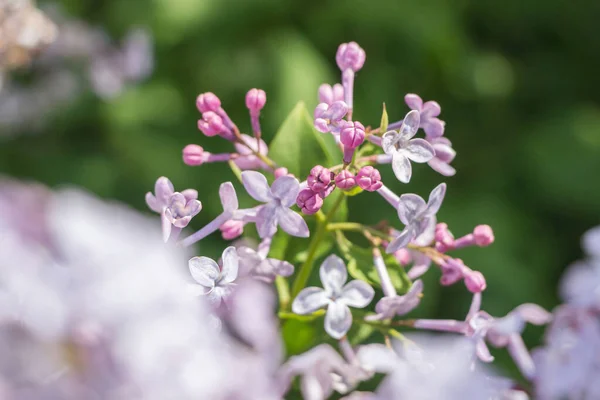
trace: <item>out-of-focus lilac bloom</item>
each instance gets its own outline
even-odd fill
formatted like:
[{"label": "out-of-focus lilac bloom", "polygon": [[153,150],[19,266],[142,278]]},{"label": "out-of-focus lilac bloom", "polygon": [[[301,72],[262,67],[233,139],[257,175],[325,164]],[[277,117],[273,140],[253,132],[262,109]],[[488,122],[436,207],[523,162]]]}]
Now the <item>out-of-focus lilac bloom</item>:
[{"label": "out-of-focus lilac bloom", "polygon": [[426,138],[431,144],[435,152],[435,156],[428,161],[428,165],[437,172],[445,176],[451,176],[455,175],[456,171],[450,164],[454,159],[456,155],[456,151],[452,148],[452,144],[450,140],[444,137],[439,137],[434,139]]},{"label": "out-of-focus lilac bloom", "polygon": [[168,205],[164,212],[165,218],[171,223],[167,225],[167,230],[163,232],[163,240],[166,242],[169,238],[172,232],[171,226],[181,229],[187,226],[193,217],[201,211],[202,207],[201,202],[197,200],[197,192],[193,190],[189,190],[182,193],[175,193],[170,197]]},{"label": "out-of-focus lilac bloom", "polygon": [[385,153],[392,156],[392,167],[397,179],[404,183],[409,183],[412,173],[411,160],[418,163],[424,163],[430,161],[435,155],[435,151],[432,145],[424,139],[412,139],[419,127],[419,111],[411,111],[405,116],[403,124],[398,132],[392,130],[385,133],[382,137],[382,147]]},{"label": "out-of-focus lilac bloom", "polygon": [[291,206],[295,204],[300,188],[299,182],[296,178],[289,176],[283,176],[276,179],[270,188],[264,175],[255,171],[244,171],[242,174],[242,179],[244,186],[251,197],[258,201],[267,203],[261,207],[256,216],[256,225],[260,237],[264,238],[273,236],[277,230],[278,225],[286,232],[292,236],[303,237],[308,237],[309,231],[305,221],[300,215],[290,209]]},{"label": "out-of-focus lilac bloom", "polygon": [[330,132],[336,135],[340,134],[341,124],[348,111],[348,107],[346,103],[342,101],[337,101],[329,105],[326,103],[321,103],[315,108],[314,115],[314,126],[319,132],[326,133]]},{"label": "out-of-focus lilac bloom", "polygon": [[588,230],[583,236],[582,239],[582,247],[586,254],[590,257],[594,259],[600,259],[600,226]]},{"label": "out-of-focus lilac bloom", "polygon": [[245,134],[241,134],[242,139],[247,146],[245,146],[239,143],[235,143],[234,145],[237,152],[240,156],[234,158],[234,162],[241,170],[260,169],[266,169],[267,167],[261,159],[253,153],[253,151],[265,156],[268,154],[268,147],[265,141],[261,139],[259,139],[260,145],[257,145],[257,139]]},{"label": "out-of-focus lilac bloom", "polygon": [[319,103],[326,103],[328,106],[337,101],[344,101],[344,90],[342,85],[338,83],[332,86],[328,84],[323,84],[319,87],[318,94]]},{"label": "out-of-focus lilac bloom", "polygon": [[277,276],[287,277],[292,275],[294,271],[294,266],[288,262],[272,258],[268,258],[264,255],[248,247],[242,246],[237,249],[239,257],[241,274],[247,274],[271,284]]},{"label": "out-of-focus lilac bloom", "polygon": [[579,261],[572,264],[563,275],[560,284],[560,293],[565,302],[572,305],[580,307],[587,307],[595,309],[600,309],[600,259],[591,259],[586,261]]},{"label": "out-of-focus lilac bloom", "polygon": [[441,107],[436,101],[430,101],[423,103],[422,99],[417,94],[407,94],[405,97],[406,104],[413,110],[418,111],[421,115],[421,121],[420,126],[425,132],[428,137],[432,139],[438,138],[442,136],[444,132],[445,122],[437,118],[441,112]]},{"label": "out-of-focus lilac bloom", "polygon": [[[439,210],[443,201],[446,190],[446,184],[442,183],[432,190],[427,203],[419,196],[415,194],[403,194],[399,199],[397,206],[397,210],[400,221],[405,224],[405,228],[386,248],[387,253],[393,253],[402,248],[407,246],[410,241],[421,235],[433,226],[435,230],[435,216]],[[379,191],[381,193],[383,189],[388,190],[384,185]]]},{"label": "out-of-focus lilac bloom", "polygon": [[382,298],[376,305],[376,315],[367,317],[370,320],[381,320],[393,318],[395,315],[401,316],[407,314],[419,305],[423,289],[423,282],[420,280],[416,280],[413,284],[410,289],[405,295],[399,296],[387,296]]},{"label": "out-of-focus lilac bloom", "polygon": [[597,398],[600,393],[598,386],[600,375],[598,367],[598,360],[600,356],[600,326],[597,316],[584,309],[575,308],[569,305],[563,305],[555,310],[553,321],[545,335],[545,346],[534,350],[533,355],[536,371],[534,382],[536,398],[556,400],[567,398]]},{"label": "out-of-focus lilac bloom", "polygon": [[335,339],[341,339],[350,329],[352,322],[352,316],[349,307],[364,308],[370,303],[374,296],[374,290],[365,281],[354,280],[346,284],[347,278],[347,272],[346,267],[342,259],[335,255],[331,255],[325,259],[320,268],[320,276],[324,289],[316,287],[308,287],[302,290],[294,300],[292,306],[293,312],[299,314],[309,314],[327,306],[327,311],[325,319],[325,331]]},{"label": "out-of-focus lilac bloom", "polygon": [[234,246],[230,246],[224,250],[222,258],[222,265],[221,267],[213,260],[207,257],[194,257],[189,260],[189,269],[192,276],[198,284],[197,294],[206,296],[211,304],[218,307],[224,299],[231,294],[235,286],[234,282],[238,276],[239,262],[239,257]]}]

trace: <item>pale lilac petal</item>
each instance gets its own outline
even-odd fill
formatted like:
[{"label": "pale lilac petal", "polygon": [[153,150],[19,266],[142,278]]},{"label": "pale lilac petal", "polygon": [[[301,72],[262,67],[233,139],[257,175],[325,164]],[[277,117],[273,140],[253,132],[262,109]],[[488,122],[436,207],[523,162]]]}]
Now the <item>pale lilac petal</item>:
[{"label": "pale lilac petal", "polygon": [[198,191],[194,189],[187,189],[181,192],[181,193],[184,197],[186,201],[186,203],[190,201],[191,200],[197,200],[198,196]]},{"label": "pale lilac petal", "polygon": [[423,104],[421,97],[416,94],[406,94],[404,98],[406,103],[408,107],[414,110],[421,111]]},{"label": "pale lilac petal", "polygon": [[445,127],[445,123],[437,118],[432,118],[423,123],[422,122],[422,127],[426,134],[428,138],[434,139],[441,137],[444,133]]},{"label": "pale lilac petal", "polygon": [[412,280],[416,279],[420,277],[426,273],[430,267],[430,263],[426,264],[414,264],[408,272],[407,271],[407,276]]},{"label": "pale lilac petal", "polygon": [[245,246],[237,247],[237,251],[239,259],[239,267],[238,276],[244,276],[250,274],[256,266],[262,262],[262,258],[255,250]]},{"label": "pale lilac petal", "polygon": [[231,283],[237,278],[239,265],[239,259],[238,254],[234,246],[230,246],[225,249],[222,256],[222,266],[221,275],[224,283]]},{"label": "pale lilac petal", "polygon": [[413,229],[408,225],[393,241],[389,243],[386,249],[386,253],[390,254],[394,253],[402,248],[406,247],[414,237]]},{"label": "pale lilac petal", "polygon": [[538,305],[530,303],[526,303],[519,306],[512,312],[517,313],[523,320],[535,325],[543,325],[549,323],[552,319],[552,314],[543,308]]},{"label": "pale lilac petal", "polygon": [[[424,247],[431,246],[435,239],[435,228],[437,224],[437,220],[435,216],[431,217],[425,218],[420,226],[420,233],[413,239],[413,243],[419,246]],[[424,259],[429,260],[427,257],[423,257]]]},{"label": "pale lilac petal", "polygon": [[583,236],[582,239],[582,247],[586,254],[592,257],[600,259],[600,226],[588,230]]},{"label": "pale lilac petal", "polygon": [[417,132],[420,124],[420,114],[418,110],[413,110],[406,114],[399,132],[399,135],[402,140],[408,140],[412,138]]},{"label": "pale lilac petal", "polygon": [[168,178],[164,177],[160,177],[155,184],[155,195],[158,201],[162,204],[166,204],[169,198],[174,192],[174,186]]},{"label": "pale lilac petal", "polygon": [[406,225],[410,224],[421,214],[424,212],[427,206],[423,198],[415,194],[409,194],[404,194],[400,196],[400,200],[398,206],[398,214],[400,221]]},{"label": "pale lilac petal", "polygon": [[380,373],[389,373],[395,370],[398,365],[399,359],[396,353],[388,347],[382,344],[369,344],[365,345],[361,345],[356,352],[356,356],[362,366],[372,371]]},{"label": "pale lilac petal", "polygon": [[401,139],[396,131],[389,131],[382,135],[381,141],[381,145],[383,150],[386,154],[392,154],[396,153],[396,151],[395,144]]},{"label": "pale lilac petal", "polygon": [[300,184],[298,180],[294,177],[285,175],[280,177],[274,181],[271,188],[271,192],[273,196],[281,200],[281,204],[285,207],[291,207],[296,201],[299,191]]},{"label": "pale lilac petal", "polygon": [[321,281],[326,292],[332,295],[340,295],[343,287],[347,280],[347,270],[344,261],[336,255],[332,254],[325,259],[321,265],[319,272]]},{"label": "pale lilac petal", "polygon": [[236,192],[234,187],[231,182],[226,182],[221,184],[219,190],[219,194],[222,206],[224,211],[228,212],[237,210],[239,206]]},{"label": "pale lilac petal", "polygon": [[267,260],[271,265],[276,275],[287,277],[292,275],[294,271],[294,266],[290,263],[286,261],[269,258]]},{"label": "pale lilac petal", "polygon": [[430,143],[423,139],[413,139],[409,141],[405,151],[406,156],[411,160],[418,163],[424,163],[432,159],[435,155],[435,151],[433,147]]},{"label": "pale lilac petal", "polygon": [[411,165],[409,160],[406,156],[401,153],[397,151],[393,153],[392,160],[392,168],[397,179],[404,183],[408,183],[410,180],[412,174],[412,170]]},{"label": "pale lilac petal", "polygon": [[374,289],[365,282],[360,280],[353,280],[344,286],[340,297],[340,301],[343,301],[347,305],[351,307],[359,308],[363,308],[367,306],[372,300],[375,294]]},{"label": "pale lilac petal", "polygon": [[434,158],[428,162],[429,166],[434,170],[444,176],[454,176],[456,173],[456,169],[450,165],[436,158]]},{"label": "pale lilac petal", "polygon": [[161,223],[163,240],[166,244],[171,234],[172,228],[172,224],[170,219],[169,216],[168,210],[164,210],[166,211],[161,214]]},{"label": "pale lilac petal", "polygon": [[201,285],[209,289],[215,287],[215,281],[220,277],[220,271],[217,263],[213,260],[207,257],[194,257],[189,260],[189,269],[193,279]]},{"label": "pale lilac petal", "polygon": [[446,191],[446,183],[442,183],[435,188],[434,188],[430,194],[427,205],[427,209],[426,214],[428,216],[433,216],[438,212],[441,207]]},{"label": "pale lilac petal", "polygon": [[421,111],[421,112],[422,119],[427,119],[431,118],[436,117],[441,113],[441,108],[439,104],[435,101],[428,101],[423,104]]},{"label": "pale lilac petal", "polygon": [[164,205],[160,203],[156,197],[150,192],[148,192],[145,197],[146,203],[151,210],[158,213],[161,213],[163,209]]},{"label": "pale lilac petal", "polygon": [[242,174],[242,182],[248,194],[256,200],[262,202],[269,202],[272,198],[271,191],[268,184],[266,177],[262,173],[255,171],[243,171]]},{"label": "pale lilac petal", "polygon": [[350,310],[347,305],[342,302],[331,302],[328,307],[325,319],[325,330],[329,335],[335,339],[340,339],[347,333],[351,326],[352,322],[352,316]]},{"label": "pale lilac petal", "polygon": [[[173,220],[172,222],[173,226],[174,226],[181,229],[187,227],[192,218],[192,216],[187,216],[179,218]],[[167,213],[170,210],[166,210]]]},{"label": "pale lilac petal", "polygon": [[435,158],[436,158],[445,163],[449,163],[453,161],[456,156],[456,151],[452,147],[451,143],[448,141],[442,141],[446,138],[439,138],[432,142],[435,152]]},{"label": "pale lilac petal", "polygon": [[489,351],[489,350],[483,339],[478,339],[476,343],[476,354],[480,360],[487,363],[491,362],[495,359],[494,358]]},{"label": "pale lilac petal", "polygon": [[256,226],[258,233],[261,238],[270,237],[274,235],[277,230],[277,220],[278,218],[277,213],[279,208],[276,204],[272,203],[267,203],[257,212],[256,219]]},{"label": "pale lilac petal", "polygon": [[292,303],[292,311],[297,314],[303,315],[312,313],[326,306],[330,301],[324,290],[318,287],[308,287],[301,290]]},{"label": "pale lilac petal", "polygon": [[530,354],[525,345],[521,336],[517,334],[514,334],[510,336],[507,348],[509,352],[515,363],[523,375],[528,379],[534,378],[535,372],[535,366]]},{"label": "pale lilac petal", "polygon": [[289,234],[293,236],[300,237],[309,237],[309,230],[307,225],[305,221],[302,216],[288,208],[277,207],[277,222],[282,229]]}]

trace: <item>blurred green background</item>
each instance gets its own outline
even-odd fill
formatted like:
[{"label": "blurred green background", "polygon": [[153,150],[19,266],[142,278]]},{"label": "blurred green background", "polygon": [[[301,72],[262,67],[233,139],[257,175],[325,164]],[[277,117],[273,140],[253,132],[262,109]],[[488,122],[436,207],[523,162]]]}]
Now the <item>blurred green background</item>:
[{"label": "blurred green background", "polygon": [[[104,28],[117,41],[131,26],[148,26],[155,37],[156,66],[152,77],[110,101],[99,100],[89,90],[68,107],[57,110],[41,132],[24,132],[10,139],[0,134],[0,172],[21,178],[37,180],[54,187],[66,184],[80,185],[105,198],[116,198],[145,211],[144,196],[161,174],[170,177],[176,188],[197,187],[205,209],[191,224],[198,228],[221,211],[216,193],[219,183],[235,179],[226,165],[184,166],[180,150],[189,143],[199,144],[211,152],[230,151],[230,145],[218,139],[204,137],[196,128],[195,96],[204,91],[215,92],[234,121],[245,130],[251,125],[243,102],[246,91],[254,86],[265,89],[269,98],[261,121],[267,143],[298,99],[305,101],[311,111],[317,103],[317,86],[340,81],[334,57],[338,44],[355,40],[367,51],[367,62],[357,76],[355,88],[355,119],[377,126],[384,101],[392,122],[402,118],[407,110],[402,97],[409,91],[440,102],[448,136],[459,154],[453,164],[459,173],[447,179],[423,165],[415,167],[411,184],[404,186],[394,180],[390,168],[382,168],[384,179],[397,193],[412,192],[425,196],[438,182],[448,182],[447,199],[439,215],[458,237],[471,231],[476,224],[487,223],[495,229],[496,243],[487,249],[469,249],[456,254],[468,265],[483,272],[489,281],[483,305],[492,315],[503,315],[522,302],[536,302],[550,309],[558,303],[556,284],[565,265],[581,256],[578,239],[585,230],[600,222],[600,40],[599,29],[600,1],[582,0],[574,4],[562,1],[456,1],[434,0],[414,1],[334,0],[312,1],[247,0],[96,0],[92,2],[60,1],[67,14]],[[437,270],[426,275],[426,296],[418,315],[463,318],[470,300],[463,285],[439,290]],[[376,194],[363,194],[350,202],[350,219],[371,224],[395,216]],[[216,234],[202,244],[202,252],[215,257],[224,248]],[[531,345],[538,344],[542,330],[528,329],[525,339]]]}]

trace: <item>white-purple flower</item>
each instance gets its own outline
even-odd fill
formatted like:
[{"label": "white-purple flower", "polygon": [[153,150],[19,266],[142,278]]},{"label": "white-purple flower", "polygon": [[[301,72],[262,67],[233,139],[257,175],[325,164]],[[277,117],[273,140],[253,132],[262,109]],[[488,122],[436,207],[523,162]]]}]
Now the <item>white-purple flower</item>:
[{"label": "white-purple flower", "polygon": [[292,306],[292,312],[299,314],[309,314],[327,306],[327,312],[325,318],[325,331],[335,339],[341,339],[350,329],[352,322],[352,316],[349,307],[364,308],[371,302],[374,296],[374,289],[362,280],[354,280],[346,284],[347,278],[347,272],[346,267],[342,259],[335,255],[331,255],[325,259],[320,268],[320,276],[324,289],[317,287],[308,287],[302,290],[294,300]]},{"label": "white-purple flower", "polygon": [[338,135],[341,127],[340,125],[348,112],[348,105],[343,101],[336,101],[330,104],[324,103],[318,104],[314,112],[314,126],[319,132],[326,133],[331,132]]},{"label": "white-purple flower", "polygon": [[382,137],[382,147],[385,153],[392,156],[392,167],[397,179],[404,183],[409,183],[412,173],[411,160],[418,163],[424,163],[430,161],[435,155],[435,151],[432,145],[424,139],[412,139],[417,132],[420,119],[419,112],[413,110],[406,115],[399,131],[388,131]]},{"label": "white-purple flower", "polygon": [[441,107],[436,101],[428,101],[424,103],[420,96],[413,94],[407,94],[405,97],[406,104],[413,110],[418,111],[421,115],[420,127],[424,130],[428,138],[434,139],[438,138],[444,134],[445,122],[437,118],[441,112]]},{"label": "white-purple flower", "polygon": [[394,296],[386,296],[380,299],[376,305],[375,309],[377,314],[366,318],[369,320],[381,320],[393,318],[395,315],[401,316],[407,314],[418,306],[420,302],[423,289],[423,282],[420,280],[416,280],[407,293],[401,296],[396,295]]},{"label": "white-purple flower", "polygon": [[400,221],[405,224],[405,228],[386,248],[387,253],[393,253],[400,249],[405,247],[414,239],[418,237],[435,225],[436,215],[440,208],[444,198],[446,190],[446,184],[442,183],[432,190],[427,203],[419,196],[415,194],[404,194],[399,198],[397,210]]},{"label": "white-purple flower", "polygon": [[296,203],[296,199],[300,190],[300,183],[296,178],[289,176],[282,176],[276,179],[270,187],[264,175],[255,171],[244,171],[242,174],[242,179],[244,186],[251,197],[258,201],[265,203],[256,214],[256,226],[260,237],[264,238],[273,236],[277,230],[278,225],[286,232],[292,236],[301,237],[309,237],[309,232],[308,227],[302,216],[289,209]]},{"label": "white-purple flower", "polygon": [[272,283],[277,276],[289,277],[294,273],[294,266],[289,262],[268,257],[260,252],[245,246],[237,248],[239,259],[241,273],[250,275],[260,280]]},{"label": "white-purple flower", "polygon": [[207,257],[194,257],[189,260],[189,269],[193,279],[197,282],[199,287],[194,288],[199,295],[205,295],[213,306],[219,306],[224,299],[231,294],[235,286],[234,282],[238,276],[239,260],[235,247],[231,246],[223,251],[221,268],[214,260]]}]

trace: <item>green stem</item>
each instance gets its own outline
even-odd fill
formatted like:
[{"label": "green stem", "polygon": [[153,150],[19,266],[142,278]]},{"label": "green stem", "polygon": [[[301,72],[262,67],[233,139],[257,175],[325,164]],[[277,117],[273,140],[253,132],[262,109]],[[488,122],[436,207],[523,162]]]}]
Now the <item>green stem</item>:
[{"label": "green stem", "polygon": [[375,236],[382,238],[386,240],[392,240],[390,235],[373,228],[363,225],[359,223],[345,222],[339,223],[330,223],[326,226],[328,231],[338,231],[336,230],[345,231],[353,231],[362,233],[367,232]]},{"label": "green stem", "polygon": [[300,321],[309,322],[314,320],[325,315],[326,311],[324,310],[319,310],[311,314],[305,315],[301,315],[290,312],[282,311],[281,310],[278,314],[279,319],[286,320],[291,320],[289,319]]},{"label": "green stem", "polygon": [[275,280],[276,289],[277,289],[280,306],[280,309],[284,310],[288,308],[290,301],[290,295],[288,282],[285,278],[281,276],[277,276]]},{"label": "green stem", "polygon": [[311,240],[308,251],[307,257],[305,261],[301,266],[292,288],[292,297],[295,298],[301,290],[305,287],[310,276],[313,268],[317,250],[322,241],[324,236],[327,231],[327,224],[333,217],[335,213],[342,203],[346,195],[340,192],[335,202],[327,214],[326,214],[324,219],[317,217],[317,228],[315,233]]}]

